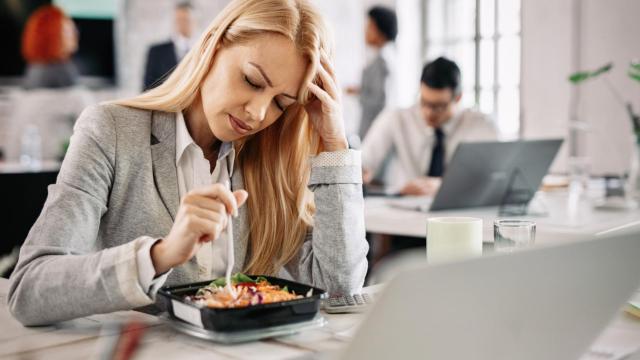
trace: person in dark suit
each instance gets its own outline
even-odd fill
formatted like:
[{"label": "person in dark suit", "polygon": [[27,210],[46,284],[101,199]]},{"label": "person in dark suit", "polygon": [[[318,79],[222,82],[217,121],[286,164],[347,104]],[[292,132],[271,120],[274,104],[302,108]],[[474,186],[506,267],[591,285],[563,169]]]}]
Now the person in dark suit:
[{"label": "person in dark suit", "polygon": [[152,45],[149,49],[146,62],[144,78],[144,90],[148,90],[161,84],[164,80],[173,70],[178,63],[186,54],[190,49],[193,42],[192,35],[194,26],[194,22],[192,12],[192,5],[188,2],[183,2],[176,5],[174,14],[175,32],[171,39],[165,42]]}]

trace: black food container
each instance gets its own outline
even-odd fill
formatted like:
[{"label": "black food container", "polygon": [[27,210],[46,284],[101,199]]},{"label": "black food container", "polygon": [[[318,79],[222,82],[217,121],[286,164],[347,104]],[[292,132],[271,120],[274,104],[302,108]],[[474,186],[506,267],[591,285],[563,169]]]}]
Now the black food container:
[{"label": "black food container", "polygon": [[[279,278],[261,275],[270,283],[282,287],[287,286],[289,291],[293,291],[298,295],[304,296],[312,289],[312,296],[294,300],[254,305],[238,308],[221,309],[209,308],[205,306],[200,306],[190,301],[185,300],[185,296],[193,296],[201,288],[211,283],[211,281],[200,282],[161,288],[158,293],[162,307],[166,309],[172,318],[187,322],[202,328],[218,332],[225,332],[242,331],[296,323],[312,320],[319,311],[321,300],[327,297],[326,291],[315,287]],[[254,280],[257,275],[250,275]]]}]

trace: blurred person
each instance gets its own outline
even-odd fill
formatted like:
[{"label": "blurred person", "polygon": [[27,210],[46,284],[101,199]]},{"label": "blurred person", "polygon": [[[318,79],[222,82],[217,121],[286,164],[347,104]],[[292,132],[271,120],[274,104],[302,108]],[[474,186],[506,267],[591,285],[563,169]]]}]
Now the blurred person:
[{"label": "blurred person", "polygon": [[398,33],[397,17],[394,10],[381,6],[374,6],[369,10],[365,30],[365,43],[373,52],[372,57],[363,71],[360,88],[349,86],[346,90],[348,94],[359,96],[359,102],[361,106],[361,117],[358,134],[360,139],[364,138],[372,123],[385,106],[393,105],[396,94],[394,70],[395,61],[394,42]]},{"label": "blurred person", "polygon": [[193,17],[193,8],[190,2],[181,2],[176,5],[174,11],[174,32],[169,41],[153,45],[149,48],[147,56],[144,77],[144,90],[150,89],[161,84],[192,47],[194,42],[193,33],[195,25],[195,21]]},{"label": "blurred person", "polygon": [[[11,275],[8,299],[10,312],[24,325],[40,325],[100,313],[135,308],[153,303],[159,287],[208,280],[224,276],[227,268],[251,274],[273,275],[323,288],[332,293],[348,294],[360,291],[367,270],[360,151],[348,149],[329,39],[323,20],[308,0],[232,0],[214,20],[164,83],[133,98],[87,107],[76,123],[72,140],[55,185],[50,186],[45,206],[22,247],[16,269]],[[227,258],[228,245],[234,249],[234,258]]]},{"label": "blurred person", "polygon": [[79,75],[77,68],[71,60],[71,56],[78,50],[78,31],[73,21],[59,8],[53,5],[45,5],[33,12],[26,22],[22,38],[22,53],[27,65],[23,85],[26,89],[45,88],[60,88],[72,86],[77,84]]},{"label": "blurred person", "polygon": [[384,163],[386,158],[390,157],[389,164],[383,177],[387,192],[409,195],[434,195],[438,189],[447,164],[459,143],[473,141],[494,141],[498,139],[498,132],[492,120],[486,115],[471,109],[459,109],[459,103],[462,96],[460,70],[454,61],[441,57],[424,66],[421,76],[419,103],[409,108],[383,112],[375,121],[363,142],[362,148],[364,179],[365,183],[371,181],[373,176]]},{"label": "blurred person", "polygon": [[27,65],[22,88],[9,91],[9,115],[0,133],[2,148],[7,162],[19,162],[23,157],[33,158],[35,162],[60,160],[64,155],[75,119],[86,106],[92,102],[92,96],[88,90],[79,85],[79,72],[70,57],[78,50],[78,33],[74,23],[58,6],[46,5],[36,9],[28,18],[23,31],[21,52],[26,61]]}]

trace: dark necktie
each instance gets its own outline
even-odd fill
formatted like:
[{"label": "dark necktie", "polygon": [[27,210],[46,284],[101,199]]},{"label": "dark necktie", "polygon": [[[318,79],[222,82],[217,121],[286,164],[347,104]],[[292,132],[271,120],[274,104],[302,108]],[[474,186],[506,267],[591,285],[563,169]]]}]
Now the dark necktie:
[{"label": "dark necktie", "polygon": [[427,176],[432,177],[441,177],[444,172],[445,143],[444,142],[445,135],[441,128],[436,128],[435,131],[436,140],[433,148],[432,153],[429,170],[428,171]]}]

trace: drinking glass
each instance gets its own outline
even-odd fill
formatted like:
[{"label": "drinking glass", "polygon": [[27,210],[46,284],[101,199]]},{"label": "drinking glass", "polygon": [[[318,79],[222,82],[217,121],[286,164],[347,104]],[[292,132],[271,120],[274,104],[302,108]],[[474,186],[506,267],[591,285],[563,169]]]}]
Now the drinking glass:
[{"label": "drinking glass", "polygon": [[535,240],[536,225],[535,222],[529,220],[509,219],[499,219],[494,221],[494,250],[501,252],[509,252],[514,251],[533,245]]}]

